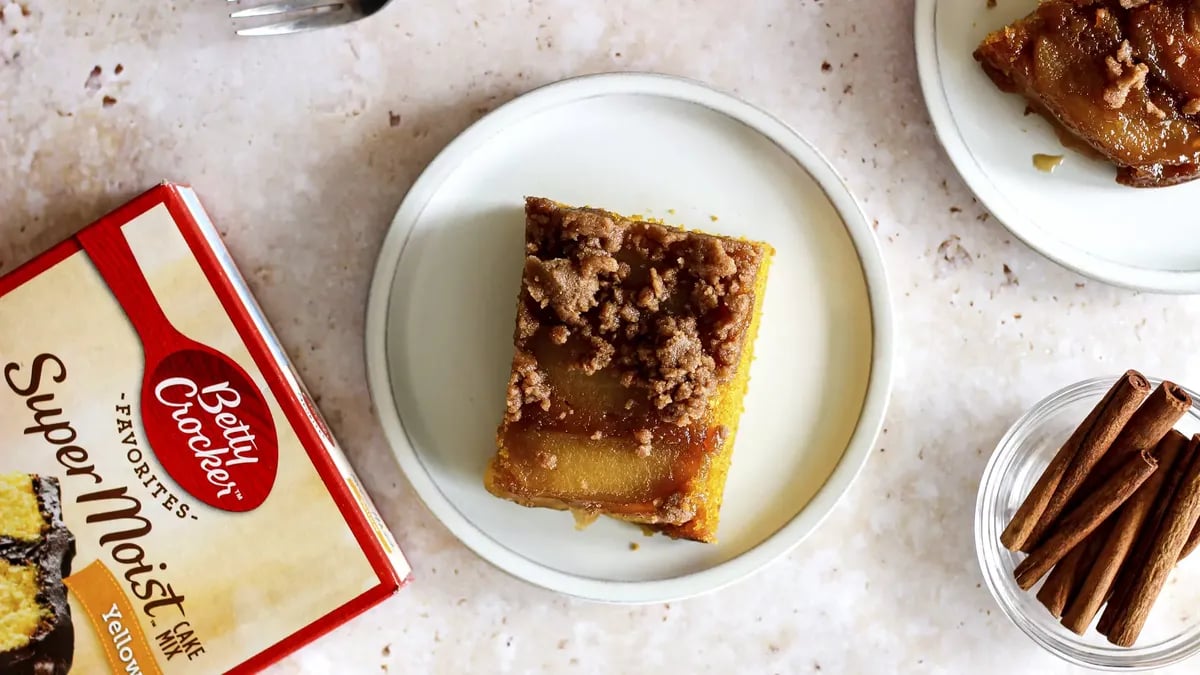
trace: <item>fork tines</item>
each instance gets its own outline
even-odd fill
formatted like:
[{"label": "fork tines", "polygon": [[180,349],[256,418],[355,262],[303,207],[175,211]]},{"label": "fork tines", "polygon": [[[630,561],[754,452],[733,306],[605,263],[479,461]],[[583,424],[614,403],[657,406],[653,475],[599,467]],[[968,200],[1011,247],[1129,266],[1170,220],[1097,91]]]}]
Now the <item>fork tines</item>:
[{"label": "fork tines", "polygon": [[237,34],[247,36],[277,35],[297,32],[347,23],[362,16],[351,3],[326,0],[298,0],[269,2],[248,6],[241,0],[227,0],[232,8],[235,4],[244,7],[231,12],[230,17],[237,23],[249,22],[257,20],[256,25],[237,29]]}]

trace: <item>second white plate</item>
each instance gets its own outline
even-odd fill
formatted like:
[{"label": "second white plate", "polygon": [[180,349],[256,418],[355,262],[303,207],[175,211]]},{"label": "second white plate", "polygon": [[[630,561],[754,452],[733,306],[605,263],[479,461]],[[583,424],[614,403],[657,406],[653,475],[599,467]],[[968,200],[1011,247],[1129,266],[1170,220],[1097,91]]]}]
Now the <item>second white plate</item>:
[{"label": "second white plate", "polygon": [[[983,0],[917,0],[915,26],[918,64],[923,91],[936,131],[954,165],[978,198],[1013,234],[1048,257],[1083,274],[1117,285],[1163,292],[1200,293],[1200,215],[1200,181],[1162,189],[1133,189],[1116,184],[1114,167],[1062,147],[1049,124],[1036,115],[1025,115],[1025,102],[1019,95],[1002,93],[983,72],[972,53],[986,35],[1035,9],[1038,0],[1001,0],[991,10]],[[1033,167],[1032,156],[1038,153],[1065,156],[1065,162],[1051,175]]]},{"label": "second white plate", "polygon": [[[880,425],[890,380],[891,318],[883,268],[870,228],[850,193],[818,153],[780,122],[736,99],[693,83],[661,76],[618,74],[568,80],[527,94],[485,118],[448,146],[407,194],[381,252],[368,312],[367,351],[371,389],[385,430],[405,473],[425,503],[464,543],[505,571],[553,590],[596,600],[626,602],[660,601],[702,593],[735,581],[790,550],[827,515],[864,463]],[[523,508],[493,497],[481,485],[504,405],[523,252],[523,198],[526,194],[591,205],[769,242],[778,250],[768,284],[749,392],[727,485],[717,546],[643,536],[636,527],[605,519],[578,533],[568,513]]]}]

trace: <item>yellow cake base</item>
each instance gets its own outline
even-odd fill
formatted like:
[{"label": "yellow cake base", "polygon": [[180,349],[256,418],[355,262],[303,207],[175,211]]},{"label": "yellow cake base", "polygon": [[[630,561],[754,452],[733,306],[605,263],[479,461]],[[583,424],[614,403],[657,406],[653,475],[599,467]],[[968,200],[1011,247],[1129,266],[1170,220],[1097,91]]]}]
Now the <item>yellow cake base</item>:
[{"label": "yellow cake base", "polygon": [[38,630],[44,618],[45,613],[37,600],[38,588],[37,569],[31,565],[13,565],[0,559],[0,652],[10,651],[26,646]]}]

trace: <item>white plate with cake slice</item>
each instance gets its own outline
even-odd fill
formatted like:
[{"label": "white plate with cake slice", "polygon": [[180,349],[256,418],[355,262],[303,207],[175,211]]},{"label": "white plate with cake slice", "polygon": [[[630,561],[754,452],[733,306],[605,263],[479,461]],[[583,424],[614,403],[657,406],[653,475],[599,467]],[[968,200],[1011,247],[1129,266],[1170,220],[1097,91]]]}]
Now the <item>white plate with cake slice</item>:
[{"label": "white plate with cake slice", "polygon": [[[868,458],[883,418],[892,370],[892,320],[884,268],[868,222],[845,184],[819,152],[779,120],[731,96],[690,81],[648,74],[609,74],[572,79],[540,88],[496,110],[459,136],[432,162],[406,196],[382,248],[370,296],[366,342],[370,388],[388,439],[412,486],[436,517],[477,554],[518,578],[573,596],[608,602],[657,602],[704,593],[737,581],[790,551],[828,515]],[[638,526],[605,517],[578,531],[570,513],[522,506],[495,497],[484,488],[483,475],[496,450],[497,430],[505,413],[518,294],[522,287],[526,196],[542,196],[570,204],[597,206],[710,233],[768,242],[774,249],[746,397],[728,476],[715,545],[645,535]]]},{"label": "white plate with cake slice", "polygon": [[[1048,257],[1080,273],[1114,284],[1159,292],[1200,293],[1200,237],[1196,237],[1196,212],[1200,205],[1200,181],[1159,188],[1132,188],[1117,183],[1115,165],[1065,146],[1051,124],[1037,114],[1028,114],[1023,96],[1000,91],[972,55],[985,36],[1031,13],[1039,0],[917,0],[915,24],[916,50],[923,93],[937,134],[959,173],[979,199],[1013,234]],[[1096,12],[1099,5],[1078,11]]]}]

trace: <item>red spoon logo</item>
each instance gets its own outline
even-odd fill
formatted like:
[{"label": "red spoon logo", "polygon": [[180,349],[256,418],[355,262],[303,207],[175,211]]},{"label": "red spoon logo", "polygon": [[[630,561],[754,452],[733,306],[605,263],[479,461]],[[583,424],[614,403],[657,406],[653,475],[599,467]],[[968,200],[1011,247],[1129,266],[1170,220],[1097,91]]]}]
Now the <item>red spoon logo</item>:
[{"label": "red spoon logo", "polygon": [[178,333],[162,311],[120,228],[91,228],[78,235],[81,243],[128,316],[142,342],[146,361],[141,394],[141,416],[149,445],[167,473],[189,494],[210,506],[227,511],[246,512],[261,506],[271,492],[278,470],[278,439],[270,410],[262,394],[246,372],[228,356]]}]

